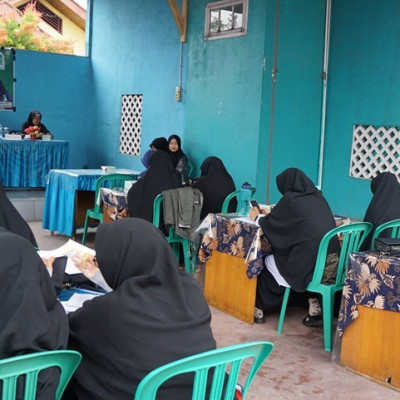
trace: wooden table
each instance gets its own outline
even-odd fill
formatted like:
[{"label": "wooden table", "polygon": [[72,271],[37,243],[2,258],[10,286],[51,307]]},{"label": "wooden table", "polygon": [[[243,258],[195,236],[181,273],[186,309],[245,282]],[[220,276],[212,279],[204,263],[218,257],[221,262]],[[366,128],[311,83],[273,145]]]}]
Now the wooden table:
[{"label": "wooden table", "polygon": [[352,253],[350,257],[338,322],[338,333],[341,338],[340,363],[345,366],[357,372],[368,376],[382,383],[387,383],[396,388],[400,388],[400,258],[380,256],[376,253]]}]

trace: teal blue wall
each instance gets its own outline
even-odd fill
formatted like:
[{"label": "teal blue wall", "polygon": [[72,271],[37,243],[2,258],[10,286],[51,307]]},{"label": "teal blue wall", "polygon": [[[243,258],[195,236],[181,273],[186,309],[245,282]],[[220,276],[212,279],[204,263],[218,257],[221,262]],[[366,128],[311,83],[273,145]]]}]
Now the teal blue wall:
[{"label": "teal blue wall", "polygon": [[396,0],[369,1],[361,0],[334,0],[332,14],[333,23],[332,27],[327,124],[326,154],[323,181],[324,192],[336,212],[362,219],[371,197],[370,181],[348,177],[349,173],[353,124],[392,125],[400,126],[400,76],[399,72],[400,50],[400,2]]},{"label": "teal blue wall", "polygon": [[16,51],[15,75],[16,79],[15,92],[16,112],[0,112],[0,122],[3,126],[7,126],[11,129],[19,130],[31,110],[40,110],[43,116],[42,121],[54,135],[56,139],[69,140],[70,146],[69,168],[80,168],[89,163],[87,149],[90,138],[88,134],[92,125],[89,103],[91,84],[90,59],[81,57],[26,51]]},{"label": "teal blue wall", "polygon": [[[313,181],[317,183],[317,172],[319,148],[322,82],[321,75],[323,68],[323,56],[325,1],[292,0],[280,2],[278,32],[277,73],[273,133],[272,154],[270,176],[270,202],[276,202],[281,196],[276,188],[275,177],[286,168],[295,167],[302,169]],[[257,186],[257,197],[263,202],[266,197],[266,188],[272,99],[271,100],[273,57],[274,53],[276,1],[268,1],[268,23],[265,40],[266,67],[263,88],[263,95],[265,99],[261,108],[260,145]]]},{"label": "teal blue wall", "polygon": [[263,65],[263,48],[266,20],[266,3],[262,1],[250,1],[248,24],[248,32],[246,36],[209,41],[204,41],[205,0],[189,2],[188,57],[187,62],[188,74],[185,100],[185,151],[195,166],[195,172],[199,173],[198,167],[206,157],[212,155],[221,157],[238,186],[246,180],[255,185],[257,168],[258,140],[260,125],[260,109],[262,89]]},{"label": "teal blue wall", "polygon": [[[174,133],[183,136],[183,103],[175,102],[175,88],[178,84],[179,70],[180,36],[167,1],[115,0],[93,0],[92,41],[91,53],[94,82],[93,96],[94,108],[94,123],[90,131],[93,142],[93,155],[90,167],[97,167],[104,164],[128,168],[143,169],[140,158],[154,138],[160,136],[168,136]],[[142,133],[141,156],[130,156],[119,154],[119,143],[121,100],[122,94],[143,94]]]}]

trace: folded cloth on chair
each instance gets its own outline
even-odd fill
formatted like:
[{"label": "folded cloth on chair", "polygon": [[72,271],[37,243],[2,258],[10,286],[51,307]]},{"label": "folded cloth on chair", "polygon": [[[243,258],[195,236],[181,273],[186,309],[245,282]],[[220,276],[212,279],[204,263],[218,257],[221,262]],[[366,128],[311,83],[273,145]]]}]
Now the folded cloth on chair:
[{"label": "folded cloth on chair", "polygon": [[174,227],[176,234],[182,237],[190,239],[194,229],[196,228],[200,221],[200,215],[203,201],[202,194],[198,189],[187,187],[174,189],[163,191],[163,212],[164,222],[166,226],[172,225]]}]

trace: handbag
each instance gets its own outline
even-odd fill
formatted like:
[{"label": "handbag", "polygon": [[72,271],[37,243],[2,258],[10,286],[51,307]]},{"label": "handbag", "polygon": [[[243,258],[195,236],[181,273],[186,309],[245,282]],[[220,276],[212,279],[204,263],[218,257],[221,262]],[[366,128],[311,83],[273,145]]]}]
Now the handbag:
[{"label": "handbag", "polygon": [[390,255],[400,255],[400,239],[398,238],[391,238],[379,237],[375,239],[374,243],[376,251]]}]

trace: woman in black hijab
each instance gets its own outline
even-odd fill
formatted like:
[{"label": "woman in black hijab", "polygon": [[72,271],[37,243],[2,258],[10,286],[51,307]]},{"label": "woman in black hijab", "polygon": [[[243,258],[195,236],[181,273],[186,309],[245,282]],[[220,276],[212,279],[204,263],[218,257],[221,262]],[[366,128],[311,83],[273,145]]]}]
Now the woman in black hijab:
[{"label": "woman in black hijab", "polygon": [[[76,400],[94,399],[99,400],[120,399],[132,400],[138,384],[147,373],[160,366],[178,359],[216,348],[210,325],[211,313],[200,288],[195,279],[179,269],[177,260],[171,248],[159,230],[146,221],[134,218],[121,220],[108,224],[100,225],[96,237],[97,263],[104,277],[114,291],[84,303],[83,307],[70,315],[70,347],[79,350],[83,355],[83,359],[71,382],[71,386],[76,394],[70,398]],[[191,376],[185,375],[164,384],[157,395],[157,399],[191,399]]]},{"label": "woman in black hijab", "polygon": [[153,222],[153,203],[156,196],[165,190],[182,187],[178,173],[173,167],[170,158],[166,152],[162,151],[157,151],[149,158],[149,167],[145,175],[132,186],[128,193],[128,207],[130,217],[135,217],[144,219],[150,222]]},{"label": "woman in black hijab", "polygon": [[5,228],[9,231],[19,235],[25,238],[31,242],[33,246],[37,247],[37,243],[35,238],[31,229],[27,223],[18,212],[7,196],[4,187],[0,181],[0,226]]},{"label": "woman in black hijab", "polygon": [[[227,195],[235,191],[236,190],[234,182],[231,176],[226,169],[221,159],[212,156],[205,159],[201,165],[201,177],[192,184],[192,188],[197,188],[202,192],[204,197],[202,210],[201,213],[201,219],[205,218],[210,213],[216,213],[221,212],[222,205]],[[234,212],[237,207],[237,202],[234,198],[230,203],[228,212]]]},{"label": "woman in black hijab", "polygon": [[167,152],[171,158],[174,168],[180,173],[181,177],[182,185],[186,185],[188,182],[188,159],[184,152],[182,151],[181,146],[181,138],[177,135],[171,135],[168,140],[168,148]]},{"label": "woman in black hijab", "polygon": [[[269,214],[259,219],[259,223],[272,248],[272,255],[266,257],[266,266],[258,277],[256,307],[264,311],[269,311],[280,308],[285,287],[290,286],[295,292],[304,292],[313,275],[319,245],[323,236],[330,230],[336,227],[335,221],[329,205],[322,194],[302,171],[296,168],[288,168],[276,177],[277,188],[283,196]],[[330,252],[339,250],[339,243],[336,239],[330,246]],[[253,207],[251,216],[256,212]],[[276,283],[278,278],[280,284]]]},{"label": "woman in black hijab", "polygon": [[[54,288],[49,275],[42,261],[32,245],[25,239],[0,227],[0,252],[1,256],[0,269],[0,280],[2,287],[0,291],[0,359],[42,351],[66,349],[68,340],[68,320],[63,308],[57,300]],[[58,371],[48,370],[39,375],[39,383],[37,399],[54,399],[54,394],[58,384]]]},{"label": "woman in black hijab", "polygon": [[24,133],[26,129],[32,126],[36,126],[40,128],[40,132],[37,136],[37,139],[41,139],[44,133],[45,134],[50,134],[50,133],[46,126],[42,123],[41,122],[42,116],[40,112],[36,110],[34,110],[29,113],[27,121],[24,122],[21,128],[21,132]]},{"label": "woman in black hijab", "polygon": [[[372,230],[363,243],[360,249],[362,251],[371,249],[372,244],[371,241],[374,231],[378,226],[386,222],[396,219],[400,219],[400,188],[399,183],[395,175],[390,172],[383,172],[371,180],[371,191],[373,195],[371,201],[364,217],[364,222],[369,222],[373,224],[373,228]],[[379,236],[384,237],[390,237],[390,231],[385,231]]]}]

